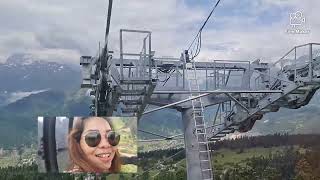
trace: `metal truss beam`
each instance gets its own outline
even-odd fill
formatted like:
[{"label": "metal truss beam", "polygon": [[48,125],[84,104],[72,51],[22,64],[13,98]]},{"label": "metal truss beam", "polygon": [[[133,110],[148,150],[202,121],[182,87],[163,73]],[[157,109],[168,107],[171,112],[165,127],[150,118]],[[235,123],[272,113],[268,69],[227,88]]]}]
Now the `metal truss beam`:
[{"label": "metal truss beam", "polygon": [[199,98],[210,95],[210,93],[205,93],[203,94],[202,94],[198,96],[194,96],[194,97],[183,100],[173,103],[163,106],[162,106],[158,108],[153,109],[149,111],[144,112],[143,114],[149,114],[149,113],[157,111],[163,109],[173,106],[184,103],[185,102],[186,102]]},{"label": "metal truss beam", "polygon": [[[225,60],[216,60],[212,61],[197,61],[195,64],[197,69],[199,70],[203,70],[216,69],[216,70],[221,69],[241,69],[243,70],[248,69],[248,61],[237,61],[234,63],[226,63],[222,62]],[[168,62],[163,60],[167,58],[155,58],[157,57],[153,58],[154,63],[150,66],[155,67],[159,67],[158,68],[168,64],[171,64],[180,68],[183,69],[184,65],[185,64],[181,61],[177,61],[178,58],[168,58]],[[121,66],[121,59],[123,63],[123,68],[126,68],[134,66],[134,64],[138,64],[141,60],[133,58],[123,58],[122,56],[122,59],[114,58],[111,61],[111,63],[118,67]],[[261,70],[262,69],[268,69],[269,67],[268,65],[264,64],[250,64],[250,68],[255,70],[257,69]],[[137,53],[131,53],[125,55],[131,55],[139,57]],[[149,66],[147,63],[146,66]],[[228,61],[226,60],[226,62],[230,62]]]},{"label": "metal truss beam", "polygon": [[154,91],[153,94],[182,94],[199,93],[205,93],[214,94],[231,93],[282,93],[282,90],[222,90],[204,91],[166,91],[162,90],[160,91]]},{"label": "metal truss beam", "polygon": [[[247,90],[241,91],[229,91],[218,90],[214,91],[210,91],[210,93],[204,93],[197,96],[192,97],[184,100],[178,101],[177,102],[162,106],[161,107],[150,110],[143,113],[143,115],[145,114],[149,114],[149,113],[164,109],[170,107],[180,104],[196,99],[213,94],[218,93],[216,94],[223,93],[282,93],[282,91],[281,90],[277,90],[261,91],[251,91]],[[163,91],[162,94],[169,94],[174,93],[178,94],[177,92],[173,91]],[[180,94],[190,94],[190,91],[181,91],[182,93]],[[157,92],[156,90],[155,92],[152,93],[156,94]],[[162,91],[158,91],[158,94],[160,92]]]},{"label": "metal truss beam", "polygon": [[225,93],[225,95],[226,95],[233,101],[241,107],[247,112],[249,113],[250,112],[248,108],[247,110],[247,107],[240,102],[234,97],[228,93]]}]

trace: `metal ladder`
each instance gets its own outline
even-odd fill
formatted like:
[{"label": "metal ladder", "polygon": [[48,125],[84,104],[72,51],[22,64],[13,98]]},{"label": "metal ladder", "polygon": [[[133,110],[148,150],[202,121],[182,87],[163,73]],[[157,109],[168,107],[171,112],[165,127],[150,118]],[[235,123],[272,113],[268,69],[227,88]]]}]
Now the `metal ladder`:
[{"label": "metal ladder", "polygon": [[[200,97],[191,101],[192,105],[192,107],[193,119],[195,124],[195,128],[194,133],[197,138],[199,150],[199,155],[201,172],[203,180],[213,180],[213,173],[211,160],[210,153],[210,149],[208,143],[207,135],[205,126],[206,127],[204,119],[204,111],[203,104]],[[186,67],[186,78],[188,81],[189,86],[190,94],[191,97],[200,95],[200,93],[191,93],[194,92],[199,92],[200,88],[197,80],[196,69],[194,60],[193,60],[189,63],[191,64],[191,68]]]}]

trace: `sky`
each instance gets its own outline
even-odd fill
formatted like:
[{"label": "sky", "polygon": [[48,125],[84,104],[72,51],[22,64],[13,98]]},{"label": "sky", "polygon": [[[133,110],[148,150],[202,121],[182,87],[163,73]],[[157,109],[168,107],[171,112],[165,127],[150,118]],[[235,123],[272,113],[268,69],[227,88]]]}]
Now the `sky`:
[{"label": "sky", "polygon": [[[297,0],[222,0],[204,29],[202,35],[202,45],[201,52],[197,58],[198,61],[210,61],[216,59],[241,60],[248,60],[252,61],[258,58],[266,62],[275,61],[296,45],[312,42],[320,42],[320,23],[317,13],[320,7],[320,1],[316,0],[301,1]],[[27,53],[38,59],[73,64],[79,64],[79,58],[83,55],[97,55],[99,42],[104,43],[104,39],[108,0],[87,1],[83,0],[50,0],[1,0],[0,5],[0,62],[5,62],[10,55],[17,53]],[[216,2],[215,0],[114,0],[109,41],[110,50],[115,52],[114,56],[118,58],[119,48],[119,29],[138,29],[152,31],[152,49],[157,57],[167,56],[180,57],[180,53],[186,50]],[[290,21],[290,13],[295,13],[301,11],[306,21],[298,28],[308,30],[307,34],[291,34],[286,31],[291,28]],[[141,49],[142,37],[127,33],[124,37],[124,47],[127,52],[136,53]]]}]

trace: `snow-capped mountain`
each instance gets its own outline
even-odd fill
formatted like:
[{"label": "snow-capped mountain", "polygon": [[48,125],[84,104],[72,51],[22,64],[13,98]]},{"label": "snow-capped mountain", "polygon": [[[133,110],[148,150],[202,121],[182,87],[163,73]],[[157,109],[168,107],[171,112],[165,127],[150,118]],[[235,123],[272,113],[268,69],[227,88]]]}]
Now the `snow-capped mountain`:
[{"label": "snow-capped mountain", "polygon": [[0,93],[7,92],[12,92],[37,91],[45,89],[66,90],[80,87],[80,82],[81,78],[80,69],[75,68],[70,65],[53,62],[42,61],[41,59],[38,59],[29,54],[21,54],[15,54],[9,57],[6,62],[0,65]]}]

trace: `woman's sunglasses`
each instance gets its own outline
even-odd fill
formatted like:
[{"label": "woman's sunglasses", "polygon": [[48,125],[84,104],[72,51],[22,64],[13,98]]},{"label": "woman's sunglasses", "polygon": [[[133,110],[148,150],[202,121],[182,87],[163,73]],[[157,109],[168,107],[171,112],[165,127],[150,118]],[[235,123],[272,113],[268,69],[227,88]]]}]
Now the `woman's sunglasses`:
[{"label": "woman's sunglasses", "polygon": [[[95,147],[98,146],[101,140],[101,135],[99,131],[91,131],[84,136],[86,144],[91,147]],[[111,146],[115,146],[119,144],[120,139],[120,135],[114,131],[108,131],[105,136],[108,141],[108,142]]]}]

